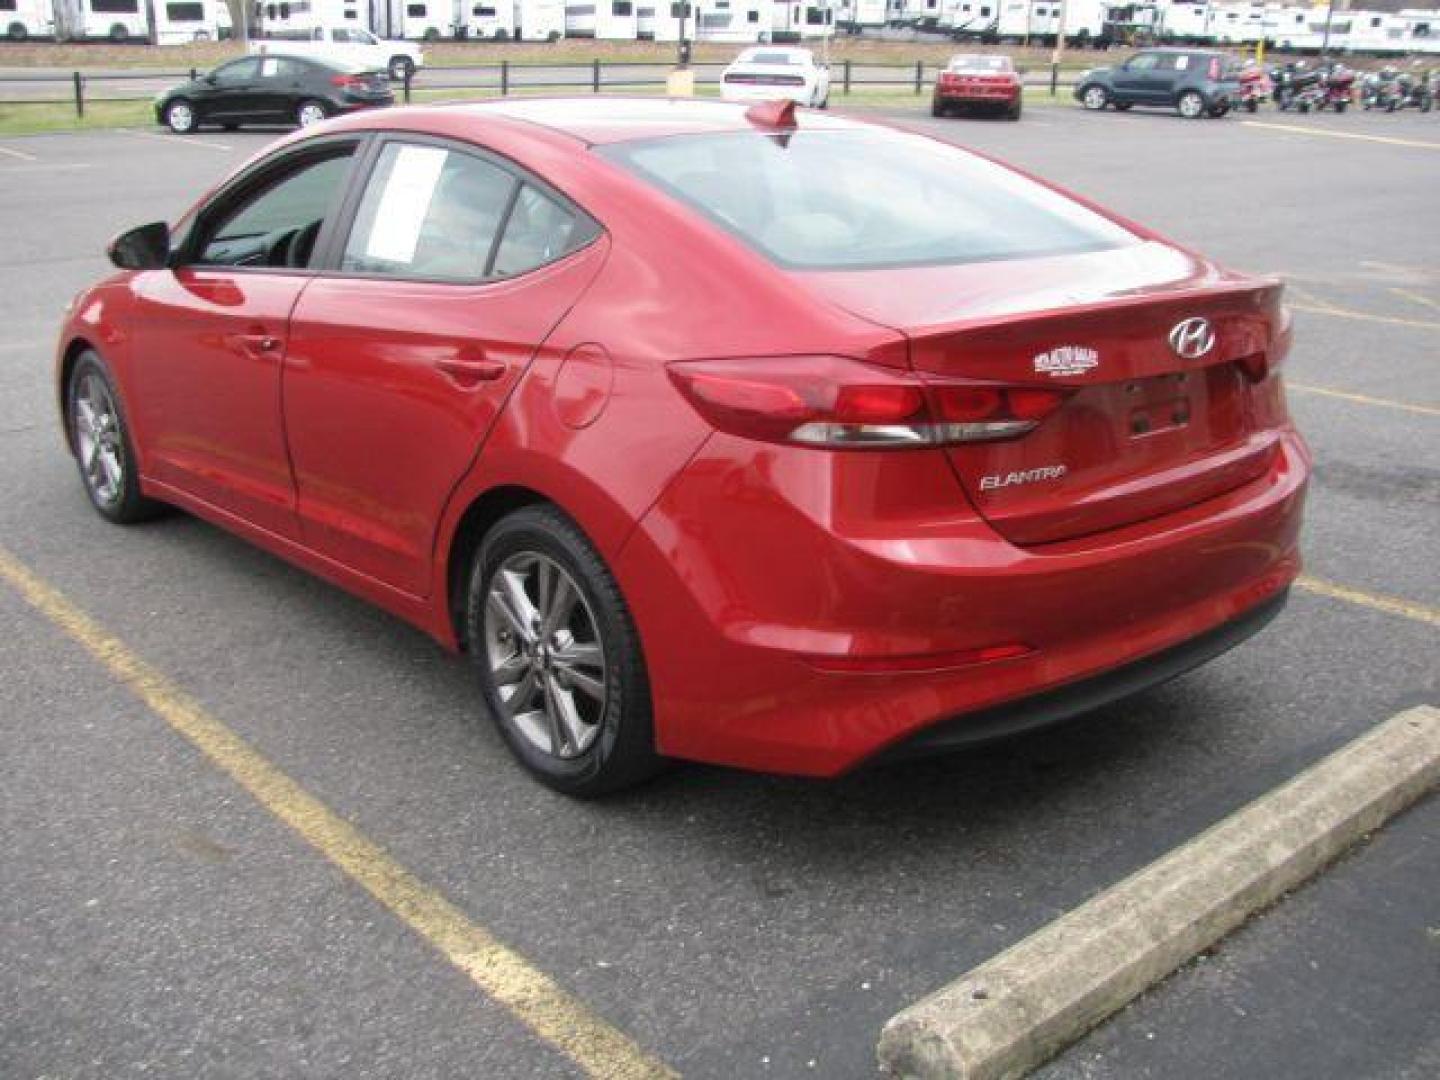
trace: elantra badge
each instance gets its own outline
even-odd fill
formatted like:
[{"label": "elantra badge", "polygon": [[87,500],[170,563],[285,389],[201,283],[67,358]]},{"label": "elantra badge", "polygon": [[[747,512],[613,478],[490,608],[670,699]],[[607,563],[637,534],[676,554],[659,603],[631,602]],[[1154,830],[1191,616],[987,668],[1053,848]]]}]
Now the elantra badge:
[{"label": "elantra badge", "polygon": [[1034,371],[1038,374],[1047,374],[1053,377],[1073,376],[1083,374],[1098,366],[1099,359],[1097,350],[1075,345],[1062,345],[1034,357]]},{"label": "elantra badge", "polygon": [[1007,473],[982,476],[979,486],[981,491],[992,491],[1007,487],[1040,481],[1057,480],[1063,478],[1068,470],[1066,465],[1043,466],[1021,471],[1014,471]]},{"label": "elantra badge", "polygon": [[1212,326],[1206,318],[1194,317],[1180,322],[1170,331],[1169,341],[1176,354],[1185,359],[1194,360],[1203,357],[1214,347],[1216,337]]}]

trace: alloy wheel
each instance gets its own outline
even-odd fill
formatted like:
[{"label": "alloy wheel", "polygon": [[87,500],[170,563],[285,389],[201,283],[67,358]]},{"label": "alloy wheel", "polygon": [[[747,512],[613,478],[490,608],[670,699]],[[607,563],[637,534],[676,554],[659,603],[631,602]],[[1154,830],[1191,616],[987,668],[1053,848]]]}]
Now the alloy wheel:
[{"label": "alloy wheel", "polygon": [[324,108],[315,102],[308,102],[300,107],[298,114],[298,122],[301,127],[308,127],[324,120],[328,117]]},{"label": "alloy wheel", "polygon": [[77,453],[85,482],[96,502],[106,508],[116,507],[124,496],[124,452],[118,411],[108,387],[98,375],[90,373],[84,376],[74,395],[72,417]]},{"label": "alloy wheel", "polygon": [[604,645],[593,610],[571,574],[555,560],[536,551],[516,552],[498,567],[490,581],[483,621],[487,664],[503,711],[502,720],[534,748],[557,759],[571,760],[587,752],[600,732],[609,693]]},{"label": "alloy wheel", "polygon": [[188,104],[181,102],[171,105],[167,111],[167,121],[171,129],[179,133],[189,132],[194,126],[194,112]]},{"label": "alloy wheel", "polygon": [[1089,87],[1084,93],[1082,100],[1085,108],[1098,111],[1104,108],[1107,102],[1108,95],[1104,88],[1097,85]]}]

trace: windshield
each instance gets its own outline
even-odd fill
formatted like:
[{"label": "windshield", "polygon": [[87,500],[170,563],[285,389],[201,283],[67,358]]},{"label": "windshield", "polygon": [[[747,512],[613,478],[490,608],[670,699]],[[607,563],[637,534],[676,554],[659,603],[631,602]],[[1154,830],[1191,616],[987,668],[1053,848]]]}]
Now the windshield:
[{"label": "windshield", "polygon": [[1013,69],[1009,57],[1000,56],[970,55],[960,55],[952,58],[948,69],[953,72],[1008,72]]},{"label": "windshield", "polygon": [[1096,251],[1138,242],[1132,233],[1078,204],[1004,168],[942,142],[902,132],[868,129],[845,131],[801,131],[775,135],[745,132],[685,136],[611,144],[597,150],[738,236],[780,266],[796,269],[848,269],[986,261]]}]

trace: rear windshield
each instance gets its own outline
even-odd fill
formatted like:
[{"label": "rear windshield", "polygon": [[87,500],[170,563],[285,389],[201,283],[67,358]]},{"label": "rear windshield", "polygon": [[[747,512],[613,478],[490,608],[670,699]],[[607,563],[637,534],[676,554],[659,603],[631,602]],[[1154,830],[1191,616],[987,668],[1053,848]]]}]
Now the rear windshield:
[{"label": "rear windshield", "polygon": [[969,55],[962,55],[952,58],[949,64],[949,70],[956,72],[968,71],[989,72],[1008,72],[1012,70],[1010,58],[1005,56]]},{"label": "rear windshield", "polygon": [[855,131],[735,132],[684,136],[611,144],[598,151],[735,234],[776,263],[789,269],[852,269],[1007,260],[1103,250],[1137,242],[1135,235],[1084,207],[1006,169],[943,142],[900,132],[869,128]]}]

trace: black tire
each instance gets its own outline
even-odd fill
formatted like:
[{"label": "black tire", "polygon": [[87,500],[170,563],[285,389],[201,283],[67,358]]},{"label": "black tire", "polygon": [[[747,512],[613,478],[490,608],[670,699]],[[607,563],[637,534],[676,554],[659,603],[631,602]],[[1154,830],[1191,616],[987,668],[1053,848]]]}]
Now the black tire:
[{"label": "black tire", "polygon": [[1023,102],[1017,99],[1013,106],[1009,107],[1006,111],[1005,116],[1008,121],[1018,121],[1022,118]]},{"label": "black tire", "polygon": [[[555,790],[577,797],[594,797],[642,782],[664,767],[665,762],[655,751],[649,684],[640,640],[626,603],[611,572],[579,527],[553,504],[535,504],[515,511],[498,522],[485,536],[470,570],[465,607],[466,638],[490,715],[511,751],[534,777]],[[550,753],[531,742],[508,717],[491,665],[486,620],[488,599],[497,571],[511,559],[538,554],[564,569],[580,592],[602,649],[607,693],[596,723],[598,729],[587,749],[567,758]]]},{"label": "black tire", "polygon": [[1180,116],[1187,119],[1201,119],[1206,115],[1207,111],[1202,95],[1196,90],[1188,90],[1181,93],[1177,98],[1175,107]]},{"label": "black tire", "polygon": [[19,22],[12,22],[7,28],[7,35],[9,39],[14,42],[24,42],[28,37],[28,31],[24,24]]},{"label": "black tire", "polygon": [[1133,103],[1125,102],[1126,103],[1114,102],[1111,106],[1118,112],[1124,112],[1128,111],[1133,107]]},{"label": "black tire", "polygon": [[1219,104],[1212,107],[1208,110],[1208,115],[1213,118],[1222,118],[1228,114],[1231,107],[1227,104]]},{"label": "black tire", "polygon": [[941,103],[932,101],[931,112],[932,117],[939,118],[945,117],[948,113],[948,107]]},{"label": "black tire", "polygon": [[388,74],[391,81],[404,82],[407,76],[412,77],[415,69],[414,63],[408,56],[401,56],[391,57],[388,66]]},{"label": "black tire", "polygon": [[1246,100],[1244,106],[1247,112],[1253,114],[1258,113],[1259,103],[1256,99],[1253,98]]},{"label": "black tire", "polygon": [[118,43],[123,43],[129,40],[129,31],[127,27],[118,23],[111,26],[108,37],[111,42]]},{"label": "black tire", "polygon": [[1334,105],[1334,109],[1337,114],[1343,114],[1348,107],[1348,102],[1342,101],[1337,101]]},{"label": "black tire", "polygon": [[221,124],[223,130],[229,132],[238,130],[241,126],[237,123],[232,122],[228,123]]},{"label": "black tire", "polygon": [[[112,377],[98,353],[87,349],[76,359],[65,388],[66,422],[67,438],[81,475],[81,480],[92,505],[101,516],[115,524],[134,524],[154,517],[164,512],[165,506],[141,495],[137,460],[129,434],[123,406]],[[83,435],[78,400],[86,383],[93,379],[102,384],[114,407],[115,422],[109,448],[119,461],[122,479],[111,497],[103,497],[82,458]]]}]

